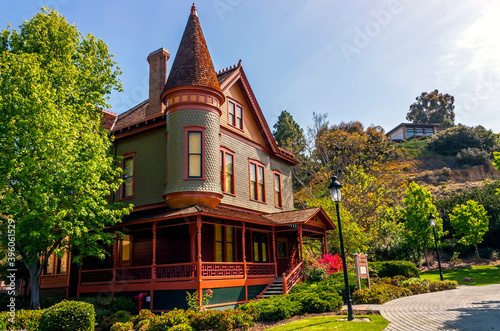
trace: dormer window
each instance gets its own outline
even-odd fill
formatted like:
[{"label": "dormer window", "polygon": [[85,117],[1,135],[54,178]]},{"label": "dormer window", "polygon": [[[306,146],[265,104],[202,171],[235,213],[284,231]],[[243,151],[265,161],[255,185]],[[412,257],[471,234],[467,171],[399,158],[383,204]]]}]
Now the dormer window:
[{"label": "dormer window", "polygon": [[243,130],[243,107],[239,104],[234,101],[229,100],[228,103],[228,122],[230,125],[235,127],[241,130]]}]

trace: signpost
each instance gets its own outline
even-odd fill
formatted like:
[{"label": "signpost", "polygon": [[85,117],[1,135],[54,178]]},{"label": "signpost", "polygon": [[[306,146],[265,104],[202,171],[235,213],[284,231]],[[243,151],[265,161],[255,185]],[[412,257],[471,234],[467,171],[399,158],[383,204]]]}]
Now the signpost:
[{"label": "signpost", "polygon": [[368,262],[366,254],[360,253],[362,254],[354,253],[355,266],[357,282],[358,289],[361,289],[361,279],[367,279],[368,288],[370,288],[369,270],[368,266]]}]

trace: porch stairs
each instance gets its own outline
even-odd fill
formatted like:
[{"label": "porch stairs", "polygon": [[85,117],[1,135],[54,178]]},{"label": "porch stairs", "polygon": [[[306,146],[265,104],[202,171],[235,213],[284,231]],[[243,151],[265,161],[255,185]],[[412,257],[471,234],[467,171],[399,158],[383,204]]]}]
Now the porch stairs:
[{"label": "porch stairs", "polygon": [[283,288],[282,277],[278,277],[274,282],[267,287],[263,294],[261,294],[259,298],[267,298],[271,297],[275,295],[279,295],[283,294]]}]

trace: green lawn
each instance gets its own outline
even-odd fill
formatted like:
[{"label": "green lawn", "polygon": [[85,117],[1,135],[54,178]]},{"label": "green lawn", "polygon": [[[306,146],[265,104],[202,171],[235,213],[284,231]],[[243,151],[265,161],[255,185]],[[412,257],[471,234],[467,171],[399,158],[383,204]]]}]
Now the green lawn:
[{"label": "green lawn", "polygon": [[[500,284],[500,264],[495,266],[478,266],[466,268],[459,268],[453,269],[443,270],[443,278],[450,280],[455,280],[461,285],[481,285]],[[430,271],[421,273],[421,278],[425,278],[433,281],[440,280],[439,271]],[[474,282],[472,283],[464,282],[465,277],[473,278]]]},{"label": "green lawn", "polygon": [[291,330],[311,330],[315,331],[328,330],[336,330],[375,331],[384,330],[390,323],[380,315],[356,315],[355,318],[367,318],[371,320],[370,322],[357,322],[337,321],[337,319],[342,319],[348,316],[322,316],[304,319],[273,328],[268,330],[276,331]]}]

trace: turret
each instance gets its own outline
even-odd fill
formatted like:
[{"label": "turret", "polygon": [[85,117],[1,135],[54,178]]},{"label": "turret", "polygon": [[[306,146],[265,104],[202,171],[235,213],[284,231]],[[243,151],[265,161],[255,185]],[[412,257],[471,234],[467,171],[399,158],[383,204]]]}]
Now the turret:
[{"label": "turret", "polygon": [[219,158],[220,148],[219,142],[221,106],[224,102],[224,97],[222,93],[198,18],[196,8],[193,4],[189,18],[173,64],[160,100],[165,104],[167,141],[167,180],[164,191],[164,198],[167,205],[172,208],[180,208],[196,204],[209,207],[216,207],[222,199]]}]

